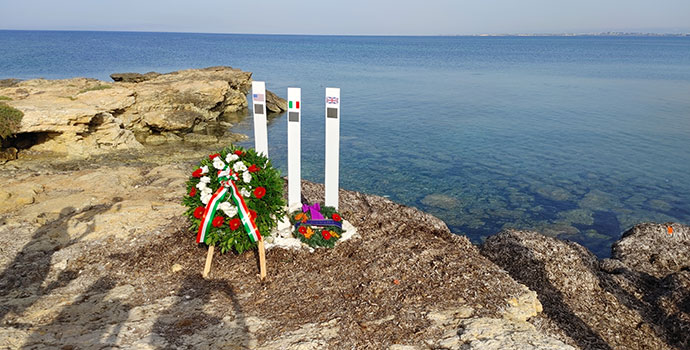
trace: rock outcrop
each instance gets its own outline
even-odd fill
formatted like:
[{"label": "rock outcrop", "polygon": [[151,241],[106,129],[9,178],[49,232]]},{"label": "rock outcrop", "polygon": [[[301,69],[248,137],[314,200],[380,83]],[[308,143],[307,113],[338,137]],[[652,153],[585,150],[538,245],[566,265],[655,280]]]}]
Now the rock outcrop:
[{"label": "rock outcrop", "polygon": [[116,82],[135,83],[139,83],[145,81],[150,80],[157,77],[162,74],[155,72],[149,72],[144,74],[138,73],[114,73],[110,75],[111,79]]},{"label": "rock outcrop", "polygon": [[272,92],[267,90],[266,93],[266,108],[269,113],[280,113],[287,110],[287,101],[281,98]]},{"label": "rock outcrop", "polygon": [[[246,96],[251,86],[251,73],[228,67],[211,67],[203,69],[193,69],[163,74],[153,73],[139,74],[133,73],[113,74],[114,84],[93,79],[79,78],[63,80],[47,80],[41,79],[18,82],[7,80],[0,89],[0,95],[8,98],[7,104],[23,112],[24,116],[13,146],[21,150],[30,147],[34,151],[49,151],[74,155],[85,155],[113,150],[139,148],[151,138],[151,143],[188,141],[193,143],[204,142],[217,142],[219,136],[230,143],[241,136],[229,132],[229,123],[219,123],[222,116],[246,113],[248,105]],[[273,96],[271,105],[274,110],[286,109],[284,100],[267,92],[268,97]]]},{"label": "rock outcrop", "polygon": [[[547,344],[556,349],[570,349],[526,322],[540,313],[538,296],[482,256],[467,238],[451,234],[444,223],[431,215],[392,202],[384,198],[347,191],[340,191],[340,212],[358,229],[359,237],[343,242],[332,250],[287,250],[276,248],[267,251],[269,278],[264,284],[257,279],[254,253],[216,255],[209,281],[200,276],[207,250],[194,244],[194,235],[183,216],[180,201],[193,164],[208,153],[153,154],[154,150],[142,152],[132,165],[125,166],[111,153],[94,160],[50,161],[21,160],[1,165],[4,176],[0,178],[0,242],[4,248],[0,258],[0,348],[104,348],[137,349],[230,347],[280,349],[329,348],[426,349],[430,348],[463,349],[491,344],[490,336],[504,349],[520,349],[527,345]],[[323,199],[323,186],[304,181],[303,192],[306,202]],[[127,154],[122,156],[129,161],[135,156]],[[481,332],[482,325],[492,326]]]},{"label": "rock outcrop", "polygon": [[621,239],[612,245],[612,259],[618,260],[629,269],[661,280],[671,274],[690,269],[690,227],[683,225],[670,223],[664,224],[645,223],[636,226],[624,233]]},{"label": "rock outcrop", "polygon": [[[641,224],[626,232],[623,238],[614,245],[612,258],[601,261],[579,244],[546,237],[535,232],[508,230],[488,238],[481,248],[482,253],[507,271],[514,278],[536,292],[545,312],[532,319],[532,323],[570,344],[583,349],[685,349],[690,347],[690,310],[687,305],[690,295],[690,250],[688,246],[688,226],[676,224],[663,225]],[[668,235],[668,226],[673,227],[675,236]]]}]

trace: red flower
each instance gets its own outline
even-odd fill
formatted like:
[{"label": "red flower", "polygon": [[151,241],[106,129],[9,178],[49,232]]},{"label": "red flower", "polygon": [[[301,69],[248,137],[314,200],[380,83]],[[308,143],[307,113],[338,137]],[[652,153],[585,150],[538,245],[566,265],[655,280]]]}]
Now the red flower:
[{"label": "red flower", "polygon": [[190,197],[194,197],[196,195],[197,191],[196,187],[194,187],[190,190],[189,195]]},{"label": "red flower", "polygon": [[196,208],[193,214],[195,218],[200,219],[201,219],[204,213],[205,209],[205,207],[201,207],[201,206]]},{"label": "red flower", "polygon": [[239,228],[241,224],[241,223],[240,219],[236,218],[234,218],[229,221],[229,225],[231,230],[235,230]]},{"label": "red flower", "polygon": [[249,172],[252,173],[257,172],[261,169],[254,164],[252,164],[248,169]]},{"label": "red flower", "polygon": [[342,219],[339,214],[335,213],[332,215],[332,219],[335,221],[341,221]]},{"label": "red flower", "polygon": [[222,226],[224,222],[224,218],[220,216],[217,216],[213,219],[212,224],[215,227],[220,227]]},{"label": "red flower", "polygon": [[201,177],[202,173],[202,170],[203,169],[199,168],[197,169],[193,172],[192,176],[197,178]]},{"label": "red flower", "polygon": [[257,212],[254,210],[253,209],[249,209],[251,219],[253,220],[256,219],[257,215]]},{"label": "red flower", "polygon": [[324,229],[321,233],[323,238],[326,240],[329,240],[331,237],[331,235],[329,231],[325,230]]},{"label": "red flower", "polygon": [[302,226],[301,225],[298,229],[298,232],[304,235],[307,231],[306,227]]},{"label": "red flower", "polygon": [[218,153],[213,154],[209,155],[209,159],[212,160],[215,158],[220,156],[220,154]]},{"label": "red flower", "polygon": [[243,154],[244,153],[240,150],[235,150],[234,153],[235,154],[239,156],[242,156]]},{"label": "red flower", "polygon": [[263,187],[258,187],[254,190],[254,194],[257,199],[261,199],[266,193],[266,189]]}]

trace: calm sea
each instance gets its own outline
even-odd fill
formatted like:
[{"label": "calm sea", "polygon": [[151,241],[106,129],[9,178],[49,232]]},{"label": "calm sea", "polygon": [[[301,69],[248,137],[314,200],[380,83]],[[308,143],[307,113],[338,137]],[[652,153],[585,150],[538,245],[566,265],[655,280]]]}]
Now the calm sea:
[{"label": "calm sea", "polygon": [[[62,78],[85,76],[107,80],[112,72],[164,72],[188,68],[227,65],[253,72],[255,80],[265,80],[269,89],[285,97],[287,86],[302,87],[303,177],[323,182],[324,146],[324,87],[341,87],[341,184],[343,188],[377,194],[432,213],[443,219],[455,233],[468,235],[475,243],[505,228],[537,229],[543,233],[581,242],[600,256],[608,256],[610,244],[635,223],[645,221],[690,223],[690,38],[654,37],[355,37],[96,32],[30,32],[0,31],[0,78]],[[286,117],[280,115],[269,124],[270,157],[286,172]],[[251,136],[252,128],[248,118],[238,127]]]}]

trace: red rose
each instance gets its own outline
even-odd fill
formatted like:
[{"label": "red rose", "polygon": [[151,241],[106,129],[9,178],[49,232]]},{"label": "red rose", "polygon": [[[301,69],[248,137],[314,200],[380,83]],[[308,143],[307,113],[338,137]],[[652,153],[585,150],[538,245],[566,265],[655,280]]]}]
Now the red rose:
[{"label": "red rose", "polygon": [[194,187],[190,190],[189,195],[190,197],[194,197],[196,195],[197,191],[196,187]]},{"label": "red rose", "polygon": [[331,237],[330,232],[326,230],[323,230],[321,233],[323,238],[327,240],[329,240]]},{"label": "red rose", "polygon": [[236,218],[234,218],[229,221],[229,225],[231,230],[235,230],[239,228],[241,224],[241,223],[240,219]]},{"label": "red rose", "polygon": [[212,160],[215,158],[220,156],[220,154],[218,153],[213,154],[209,155],[209,159]]},{"label": "red rose", "polygon": [[193,214],[195,218],[200,219],[201,219],[205,210],[205,207],[200,207],[202,206],[195,208],[194,214]]},{"label": "red rose", "polygon": [[217,216],[213,219],[212,224],[215,227],[220,227],[222,226],[224,222],[224,218],[220,216]]},{"label": "red rose", "polygon": [[257,199],[261,199],[266,193],[266,189],[263,187],[258,187],[254,190],[254,194]]},{"label": "red rose", "polygon": [[257,212],[254,210],[253,209],[249,209],[251,219],[253,220],[256,219],[257,215]]},{"label": "red rose", "polygon": [[199,168],[197,169],[193,172],[192,176],[197,178],[201,177],[202,173],[202,170],[203,169]]},{"label": "red rose", "polygon": [[343,219],[338,215],[340,214],[335,213],[332,215],[332,219],[335,221],[340,221]]},{"label": "red rose", "polygon": [[301,225],[298,229],[298,232],[304,235],[307,231],[306,227],[302,226]]},{"label": "red rose", "polygon": [[248,169],[249,172],[252,173],[257,172],[261,169],[254,164],[252,164]]},{"label": "red rose", "polygon": [[243,154],[244,153],[240,150],[235,150],[234,153],[235,154],[239,156],[242,156]]}]

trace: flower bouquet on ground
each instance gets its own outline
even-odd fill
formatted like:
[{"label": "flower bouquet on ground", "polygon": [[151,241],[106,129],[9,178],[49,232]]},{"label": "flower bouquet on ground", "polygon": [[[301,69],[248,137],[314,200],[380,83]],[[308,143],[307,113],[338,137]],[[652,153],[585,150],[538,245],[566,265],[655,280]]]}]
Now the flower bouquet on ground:
[{"label": "flower bouquet on ground", "polygon": [[[277,224],[277,220],[285,215],[283,193],[283,181],[278,170],[273,167],[268,159],[253,149],[245,149],[233,145],[203,159],[187,181],[187,193],[182,200],[187,209],[185,213],[189,220],[192,230],[198,233],[197,239],[211,246],[218,246],[222,253],[232,250],[241,253],[255,248],[259,234],[267,237]],[[258,229],[258,233],[254,234],[252,227]],[[203,225],[203,230],[199,227]]]},{"label": "flower bouquet on ground", "polygon": [[333,207],[323,206],[319,203],[312,204],[314,205],[303,204],[302,209],[294,212],[290,215],[290,221],[294,228],[293,234],[303,242],[312,247],[324,247],[333,248],[337,241],[342,237],[343,231],[342,226],[343,220],[338,212]]}]

